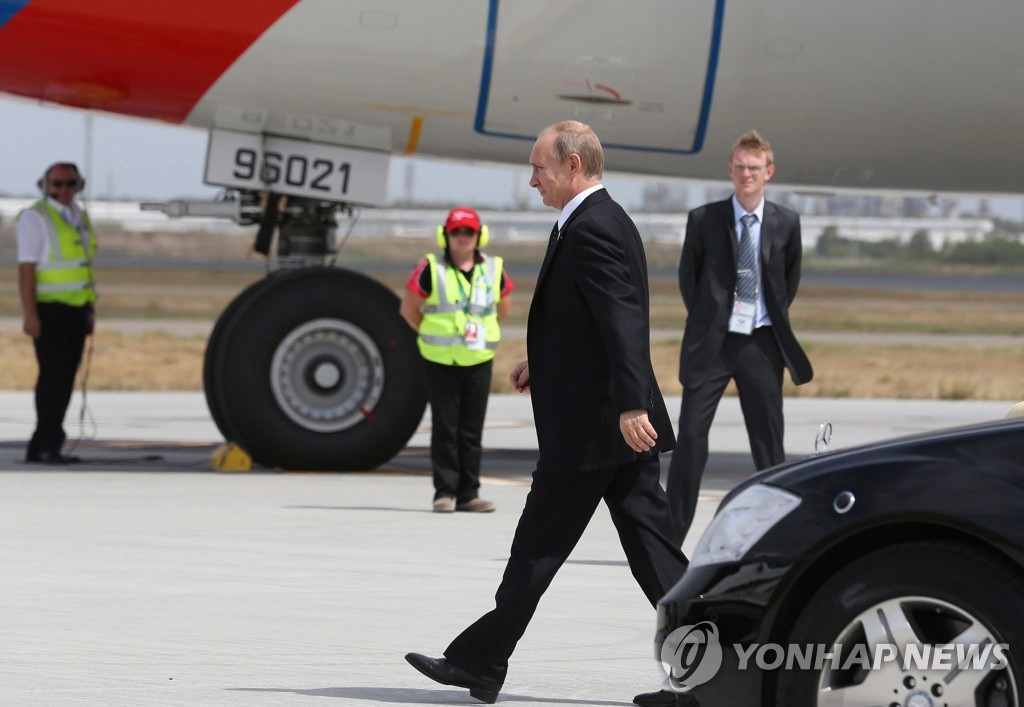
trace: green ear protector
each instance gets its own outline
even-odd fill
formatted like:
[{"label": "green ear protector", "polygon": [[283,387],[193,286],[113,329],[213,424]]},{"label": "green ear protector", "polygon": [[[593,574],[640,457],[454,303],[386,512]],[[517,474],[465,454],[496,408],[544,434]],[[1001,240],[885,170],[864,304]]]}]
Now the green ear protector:
[{"label": "green ear protector", "polygon": [[[480,249],[486,247],[489,239],[489,230],[487,225],[483,225],[482,224],[477,247]],[[443,249],[447,247],[447,240],[445,231],[443,226],[438,226],[436,234],[437,244],[439,248]]]}]

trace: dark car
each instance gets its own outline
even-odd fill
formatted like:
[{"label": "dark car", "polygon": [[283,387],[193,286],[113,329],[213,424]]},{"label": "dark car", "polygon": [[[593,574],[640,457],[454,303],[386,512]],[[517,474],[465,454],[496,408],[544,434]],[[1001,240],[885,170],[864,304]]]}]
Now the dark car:
[{"label": "dark car", "polygon": [[925,434],[805,458],[761,472],[728,493],[701,539],[687,574],[659,603],[656,653],[669,673],[668,684],[697,698],[703,707],[839,705],[910,707],[1020,706],[1024,697],[1024,418],[1016,418]]}]

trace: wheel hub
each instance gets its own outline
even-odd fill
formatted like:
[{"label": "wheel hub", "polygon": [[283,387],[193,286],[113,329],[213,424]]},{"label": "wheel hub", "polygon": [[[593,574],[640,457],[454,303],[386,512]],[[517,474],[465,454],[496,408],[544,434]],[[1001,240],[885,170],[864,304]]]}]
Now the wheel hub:
[{"label": "wheel hub", "polygon": [[275,400],[283,413],[297,424],[312,431],[328,433],[349,429],[370,417],[381,396],[384,383],[384,365],[379,349],[365,332],[347,321],[326,318],[308,321],[291,331],[275,349],[270,369],[271,387]]},{"label": "wheel hub", "polygon": [[[999,642],[991,629],[967,609],[935,597],[919,596],[899,596],[874,604],[852,619],[836,638],[834,646],[863,646],[866,656],[879,646],[902,646],[899,658],[865,669],[825,667],[820,674],[818,683],[819,707],[835,707],[845,704],[878,704],[887,707],[942,707],[946,705],[973,704],[985,705],[1018,704],[1018,694],[1012,672],[1008,670],[994,673],[995,655],[989,651],[983,666],[968,661],[962,667],[937,657],[937,648],[956,645],[965,649],[979,650],[984,647],[990,649]],[[929,665],[912,671],[906,667],[904,658],[909,647],[913,647],[917,656],[931,656],[924,660]]]},{"label": "wheel hub", "polygon": [[311,363],[308,368],[307,382],[311,389],[321,391],[326,393],[334,389],[343,382],[343,374],[336,361],[327,357],[325,357]]},{"label": "wheel hub", "polygon": [[910,694],[904,702],[904,707],[934,707],[935,704],[928,693],[920,690],[916,690]]}]

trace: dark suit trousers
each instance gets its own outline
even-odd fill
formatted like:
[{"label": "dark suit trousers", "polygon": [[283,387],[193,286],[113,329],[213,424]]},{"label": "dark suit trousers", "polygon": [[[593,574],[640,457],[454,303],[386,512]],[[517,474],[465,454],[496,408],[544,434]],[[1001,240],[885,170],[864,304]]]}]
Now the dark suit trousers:
[{"label": "dark suit trousers", "polygon": [[782,388],[784,363],[771,327],[760,327],[752,335],[727,334],[716,365],[699,387],[684,387],[676,448],[672,455],[667,484],[667,492],[678,534],[678,542],[682,543],[693,521],[702,478],[709,455],[708,438],[713,419],[721,398],[730,380],[735,379],[755,466],[759,470],[781,463],[786,459],[783,445],[784,429]]},{"label": "dark suit trousers", "polygon": [[606,502],[633,575],[652,606],[682,577],[688,562],[675,541],[671,516],[660,482],[660,463],[655,456],[612,469],[572,474],[534,473],[532,486],[516,531],[504,575],[495,597],[495,608],[471,625],[448,646],[444,656],[452,663],[481,678],[502,684],[507,673],[508,661],[517,643],[525,632],[541,597],[581,537],[602,498]]},{"label": "dark suit trousers", "polygon": [[54,303],[39,303],[37,306],[42,328],[41,336],[33,341],[39,370],[35,391],[35,405],[37,417],[37,426],[27,448],[27,456],[33,457],[43,452],[59,452],[66,438],[63,422],[72,394],[77,371],[82,355],[89,325],[89,310],[85,307],[77,307]]}]

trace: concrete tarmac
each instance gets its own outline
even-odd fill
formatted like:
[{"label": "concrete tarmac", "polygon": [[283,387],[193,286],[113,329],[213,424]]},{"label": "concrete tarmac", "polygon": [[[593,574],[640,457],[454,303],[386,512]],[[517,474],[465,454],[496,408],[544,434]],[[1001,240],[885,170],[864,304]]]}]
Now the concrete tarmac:
[{"label": "concrete tarmac", "polygon": [[[79,397],[73,401],[66,426],[84,463],[60,469],[20,463],[33,423],[31,392],[0,394],[0,705],[386,705],[479,704],[464,690],[436,685],[402,660],[408,650],[437,655],[463,627],[491,608],[536,457],[536,441],[527,397],[492,395],[487,421],[483,495],[498,504],[495,514],[430,513],[429,418],[397,458],[373,473],[208,472],[209,454],[220,439],[200,393],[91,393],[85,425],[78,425]],[[583,539],[548,591],[514,656],[499,701],[524,705],[629,705],[635,692],[657,689],[663,676],[651,652],[655,615],[631,577],[607,513],[599,510]],[[903,434],[1003,417],[1012,403],[909,401],[806,400],[787,399],[787,450],[795,456],[811,453],[819,423],[833,422],[833,449]],[[695,527],[683,548],[689,554],[725,491],[751,471],[741,414],[734,398],[721,404],[711,439],[712,456]]]}]

